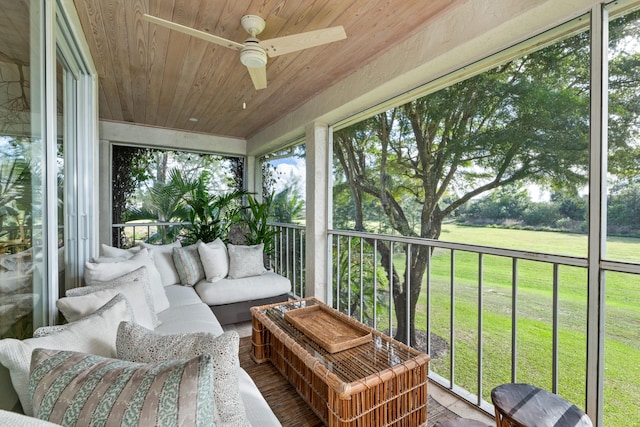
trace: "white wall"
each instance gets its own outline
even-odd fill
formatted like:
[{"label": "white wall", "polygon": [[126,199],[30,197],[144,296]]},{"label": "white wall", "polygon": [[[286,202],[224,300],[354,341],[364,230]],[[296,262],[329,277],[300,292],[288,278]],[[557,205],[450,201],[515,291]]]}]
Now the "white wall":
[{"label": "white wall", "polygon": [[237,138],[182,131],[134,124],[105,121],[100,121],[100,139],[124,144],[141,145],[163,148],[169,148],[183,150],[205,151],[220,154],[239,155],[243,157],[246,153],[246,140]]}]

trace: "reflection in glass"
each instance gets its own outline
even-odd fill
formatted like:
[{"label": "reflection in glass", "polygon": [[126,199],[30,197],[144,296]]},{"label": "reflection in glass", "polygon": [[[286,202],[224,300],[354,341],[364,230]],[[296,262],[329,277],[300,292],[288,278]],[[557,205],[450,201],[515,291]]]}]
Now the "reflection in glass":
[{"label": "reflection in glass", "polygon": [[0,4],[0,27],[2,31],[0,38],[0,338],[13,337],[24,338],[32,335],[34,325],[40,323],[38,313],[42,313],[41,304],[44,299],[43,273],[44,262],[41,250],[36,249],[42,245],[42,201],[41,176],[42,168],[41,141],[39,131],[39,96],[36,84],[39,64],[32,64],[30,54],[40,48],[31,44],[29,27],[32,16],[37,16],[37,3],[28,1],[2,0]]},{"label": "reflection in glass", "polygon": [[57,233],[58,263],[58,273],[59,297],[63,297],[66,288],[65,283],[65,222],[67,206],[65,204],[66,200],[65,195],[65,145],[67,129],[65,125],[65,91],[70,89],[65,83],[65,71],[59,59],[56,65],[56,111],[58,119],[58,136],[56,146],[56,172],[57,194]]}]

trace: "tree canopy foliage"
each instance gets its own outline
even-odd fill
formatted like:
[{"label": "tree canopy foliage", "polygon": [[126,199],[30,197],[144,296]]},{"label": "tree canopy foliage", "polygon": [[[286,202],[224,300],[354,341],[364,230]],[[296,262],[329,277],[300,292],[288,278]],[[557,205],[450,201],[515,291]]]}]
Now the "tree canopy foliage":
[{"label": "tree canopy foliage", "polygon": [[[379,207],[393,232],[401,235],[435,239],[440,237],[443,220],[474,198],[500,188],[520,183],[536,183],[574,194],[587,183],[589,144],[590,62],[589,33],[581,33],[496,66],[492,69],[410,102],[383,112],[334,134],[335,170],[334,203],[339,210],[345,202],[354,215],[338,226],[366,231],[375,220],[373,206]],[[615,162],[626,172],[638,169],[637,161],[628,155],[630,138],[637,130],[639,94],[622,84],[635,77],[638,69],[632,56],[618,61],[611,69],[613,95],[610,102],[616,112],[611,139]],[[407,297],[409,298],[411,342],[415,340],[414,315],[421,286],[412,286],[408,296],[405,283],[422,283],[428,256],[427,247],[417,247],[410,252],[410,266],[402,279],[392,264],[384,266],[394,285],[392,290],[398,323],[397,339],[405,341]],[[378,249],[383,257],[389,255],[389,247],[379,243]],[[415,213],[419,219],[414,224],[410,219]]]}]

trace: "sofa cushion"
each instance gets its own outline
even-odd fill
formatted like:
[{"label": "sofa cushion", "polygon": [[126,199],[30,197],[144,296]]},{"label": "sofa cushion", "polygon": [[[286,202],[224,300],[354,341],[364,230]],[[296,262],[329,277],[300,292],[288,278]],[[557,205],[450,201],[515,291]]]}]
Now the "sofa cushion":
[{"label": "sofa cushion", "polygon": [[198,246],[198,252],[204,269],[206,281],[214,282],[225,278],[229,272],[229,260],[226,245],[218,238],[212,242],[205,244],[201,242]]},{"label": "sofa cushion", "polygon": [[146,266],[140,268],[110,281],[103,282],[100,286],[96,281],[93,286],[87,286],[71,289],[66,292],[66,297],[57,300],[56,305],[68,322],[73,322],[94,312],[119,293],[123,294],[127,299],[133,311],[137,323],[149,328],[156,328],[160,323],[155,312]]},{"label": "sofa cushion", "polygon": [[172,257],[182,285],[187,286],[193,286],[205,277],[203,266],[198,251],[198,247],[199,241],[198,243],[184,247],[172,249]]},{"label": "sofa cushion", "polygon": [[[190,332],[208,332],[216,335],[220,335],[224,332],[220,324],[217,319],[206,304],[199,302],[200,303],[171,307],[157,315],[161,323],[155,330],[164,334],[172,334]],[[188,290],[193,288],[184,288]]]},{"label": "sofa cushion", "polygon": [[238,375],[240,394],[244,404],[245,410],[248,420],[252,426],[269,427],[281,427],[281,424],[275,415],[267,402],[247,372],[240,368]]},{"label": "sofa cushion", "polygon": [[202,304],[202,300],[201,300],[196,292],[193,287],[187,287],[180,285],[169,285],[164,288],[165,292],[170,303],[170,307],[173,308],[186,305],[198,304]]},{"label": "sofa cushion", "polygon": [[177,240],[170,244],[160,245],[155,245],[142,242],[140,245],[142,248],[146,248],[151,251],[154,262],[157,268],[160,273],[162,286],[165,286],[180,283],[180,279],[178,275],[172,255],[173,251],[173,248],[179,248],[183,245]]},{"label": "sofa cushion", "polygon": [[169,307],[169,302],[164,291],[160,274],[148,250],[143,249],[126,260],[120,260],[114,257],[115,262],[103,262],[93,263],[89,262],[85,263],[85,282],[87,286],[100,285],[107,281],[115,279],[125,274],[133,271],[143,266],[147,267],[149,278],[150,287],[156,312],[162,311]]},{"label": "sofa cushion", "polygon": [[31,361],[30,390],[33,400],[34,416],[65,425],[82,426],[148,426],[157,425],[193,427],[213,425],[213,366],[210,355],[204,355],[187,360],[175,360],[158,363],[142,364],[77,352],[42,349],[35,349]]},{"label": "sofa cushion", "polygon": [[260,275],[266,272],[264,265],[264,244],[261,244],[249,246],[229,244],[227,249],[229,257],[229,270],[228,277],[234,279]]},{"label": "sofa cushion", "polygon": [[233,303],[271,297],[287,293],[291,291],[291,283],[287,278],[272,272],[267,272],[261,275],[248,277],[237,279],[232,279],[228,278],[212,283],[203,280],[196,284],[195,289],[203,302],[210,306]]},{"label": "sofa cushion", "polygon": [[91,315],[75,322],[70,323],[48,336],[23,340],[11,339],[0,340],[0,363],[9,369],[13,386],[18,395],[24,411],[28,415],[32,415],[32,407],[28,389],[29,366],[32,352],[35,348],[43,348],[76,351],[95,354],[107,357],[116,357],[116,338],[118,325],[122,321],[133,321],[129,305],[124,296],[118,294],[111,301]]},{"label": "sofa cushion", "polygon": [[214,389],[214,398],[216,410],[216,426],[226,426],[231,427],[250,426],[246,418],[244,407],[239,394],[238,376],[239,364],[239,337],[236,331],[230,331],[216,337],[209,333],[189,333],[166,335],[162,335],[130,322],[122,322],[119,327],[116,346],[118,357],[122,359],[143,363],[158,362],[174,359],[185,359],[207,354],[212,356]]}]

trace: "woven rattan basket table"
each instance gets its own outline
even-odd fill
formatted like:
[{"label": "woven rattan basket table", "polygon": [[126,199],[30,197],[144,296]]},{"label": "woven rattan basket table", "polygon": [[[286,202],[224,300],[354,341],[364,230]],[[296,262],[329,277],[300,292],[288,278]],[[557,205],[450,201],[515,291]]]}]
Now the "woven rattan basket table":
[{"label": "woven rattan basket table", "polygon": [[[325,305],[314,298],[304,299],[252,308],[252,357],[258,363],[269,361],[287,378],[323,422],[331,427],[380,426],[417,426],[426,425],[427,415],[427,382],[429,356],[390,338]],[[329,352],[286,320],[284,312],[319,305],[333,314],[341,321],[371,332],[372,338],[366,343],[334,353]]]}]

